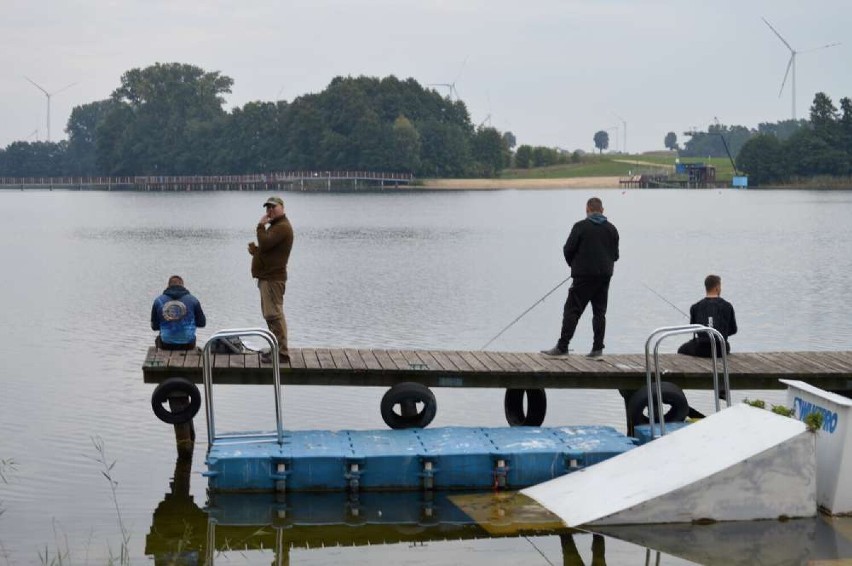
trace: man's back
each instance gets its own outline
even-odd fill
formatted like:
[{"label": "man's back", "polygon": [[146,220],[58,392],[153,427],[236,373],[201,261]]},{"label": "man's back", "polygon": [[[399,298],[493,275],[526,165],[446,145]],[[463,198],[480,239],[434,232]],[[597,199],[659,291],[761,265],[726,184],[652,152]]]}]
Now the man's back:
[{"label": "man's back", "polygon": [[563,249],[565,260],[571,268],[572,276],[612,276],[614,269],[614,262],[619,259],[619,235],[617,229],[601,214],[595,214],[575,223]]},{"label": "man's back", "polygon": [[[690,307],[690,324],[702,324],[706,326],[710,326],[719,331],[726,339],[730,336],[736,334],[737,328],[734,310],[732,304],[720,297],[706,297]],[[705,342],[709,342],[707,335],[699,332],[698,337],[699,341]]]}]

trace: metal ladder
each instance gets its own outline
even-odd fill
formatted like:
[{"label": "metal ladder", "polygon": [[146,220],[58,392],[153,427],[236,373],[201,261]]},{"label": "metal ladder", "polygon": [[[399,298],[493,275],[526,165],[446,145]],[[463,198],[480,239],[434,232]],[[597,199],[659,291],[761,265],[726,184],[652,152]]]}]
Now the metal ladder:
[{"label": "metal ladder", "polygon": [[[720,387],[717,363],[716,338],[723,344],[721,355],[723,374],[723,384],[727,406],[731,406],[730,388],[726,354],[725,339],[719,331],[711,327],[698,324],[691,324],[678,326],[662,327],[653,331],[646,341],[645,348],[646,385],[648,393],[648,410],[651,438],[655,438],[655,406],[662,410],[661,374],[659,360],[659,351],[660,343],[668,337],[687,334],[700,333],[707,334],[710,339],[715,406],[717,413],[721,408],[719,398]],[[652,385],[652,378],[650,353],[652,341],[654,345],[653,349],[654,371],[655,381]],[[665,424],[663,416],[659,415],[661,437],[666,434]],[[656,404],[652,399],[656,396]]]},{"label": "metal ladder", "polygon": [[[232,444],[238,444],[264,442],[277,442],[280,446],[284,443],[280,377],[279,346],[274,335],[269,330],[245,328],[246,329],[227,329],[218,331],[206,342],[202,355],[202,370],[205,401],[208,442],[208,452],[217,442]],[[212,369],[211,346],[218,339],[220,339],[251,336],[263,338],[270,346],[272,360],[273,382],[275,397],[276,432],[267,434],[249,433],[235,433],[216,435],[212,391]],[[251,440],[245,439],[251,436]]]}]

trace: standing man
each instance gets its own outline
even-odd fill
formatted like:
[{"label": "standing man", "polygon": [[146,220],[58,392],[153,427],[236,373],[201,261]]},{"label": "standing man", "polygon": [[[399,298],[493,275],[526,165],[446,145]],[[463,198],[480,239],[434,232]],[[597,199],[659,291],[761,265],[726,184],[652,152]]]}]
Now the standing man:
[{"label": "standing man", "polygon": [[[711,327],[720,332],[725,340],[726,355],[730,353],[728,337],[738,332],[733,305],[720,297],[722,287],[720,276],[711,274],[706,277],[704,282],[706,294],[704,298],[690,307],[690,324],[699,324]],[[710,336],[703,332],[697,334],[689,341],[679,346],[678,353],[698,357],[711,358]],[[720,349],[722,345],[717,341],[717,355],[721,354]]]},{"label": "standing man", "polygon": [[569,343],[573,336],[579,320],[588,303],[592,303],[593,315],[592,325],[594,334],[592,350],[587,357],[601,357],[603,352],[609,284],[614,271],[614,264],[619,258],[619,235],[617,229],[603,214],[602,201],[596,197],[588,199],[586,206],[586,218],[574,224],[563,250],[565,259],[571,270],[572,282],[564,308],[561,335],[556,345],[552,349],[542,351],[545,355],[556,356],[567,355]]},{"label": "standing man", "polygon": [[[256,229],[257,243],[250,242],[247,249],[252,256],[251,275],[258,280],[262,314],[270,331],[278,341],[280,362],[289,362],[286,322],[284,314],[283,305],[287,276],[287,266],[294,238],[292,226],[285,214],[283,200],[279,197],[270,197],[264,204],[266,212],[259,220]],[[260,356],[263,362],[271,362],[271,353]]]},{"label": "standing man", "polygon": [[152,306],[151,315],[151,329],[160,333],[155,340],[156,347],[165,350],[193,350],[196,346],[196,329],[206,327],[206,318],[199,301],[185,288],[183,279],[177,275],[173,275],[168,279],[167,287],[160,296],[156,298]]}]

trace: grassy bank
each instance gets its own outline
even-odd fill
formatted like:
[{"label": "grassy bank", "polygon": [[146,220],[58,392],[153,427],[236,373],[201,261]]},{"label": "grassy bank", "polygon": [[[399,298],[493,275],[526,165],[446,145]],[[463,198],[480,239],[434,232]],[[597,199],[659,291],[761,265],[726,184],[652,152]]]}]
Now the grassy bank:
[{"label": "grassy bank", "polygon": [[[499,179],[567,179],[597,177],[621,177],[663,170],[673,171],[677,157],[675,153],[657,152],[655,153],[631,155],[623,154],[585,155],[579,163],[566,164],[526,169],[505,169]],[[681,162],[688,163],[701,162],[716,167],[716,180],[728,182],[733,178],[733,168],[728,158],[682,158]]]}]

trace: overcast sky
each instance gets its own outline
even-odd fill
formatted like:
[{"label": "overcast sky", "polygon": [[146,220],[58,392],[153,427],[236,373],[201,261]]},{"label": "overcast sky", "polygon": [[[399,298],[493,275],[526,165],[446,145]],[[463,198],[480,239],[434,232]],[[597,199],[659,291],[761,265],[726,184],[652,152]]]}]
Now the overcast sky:
[{"label": "overcast sky", "polygon": [[761,20],[764,16],[796,50],[804,51],[837,41],[843,44],[797,56],[797,117],[806,117],[815,92],[824,91],[835,101],[852,93],[852,3],[848,0],[715,0],[711,2],[663,0],[309,0],[82,0],[46,1],[0,0],[0,98],[0,147],[16,140],[46,140],[46,97],[23,77],[28,77],[51,93],[76,83],[51,98],[51,140],[65,139],[64,127],[74,106],[109,97],[126,70],[159,62],[190,63],[234,78],[226,109],[254,100],[287,100],[324,89],[335,75],[411,77],[423,84],[455,82],[458,95],[467,103],[474,125],[486,120],[499,129],[513,131],[519,143],[592,150],[594,132],[610,128],[610,149],[624,149],[624,120],[627,126],[627,151],[662,149],[666,132],[675,131],[682,143],[684,129],[706,129],[716,116],[723,123],[749,126],[791,118],[790,79],[779,99],[779,89],[791,53]]}]

